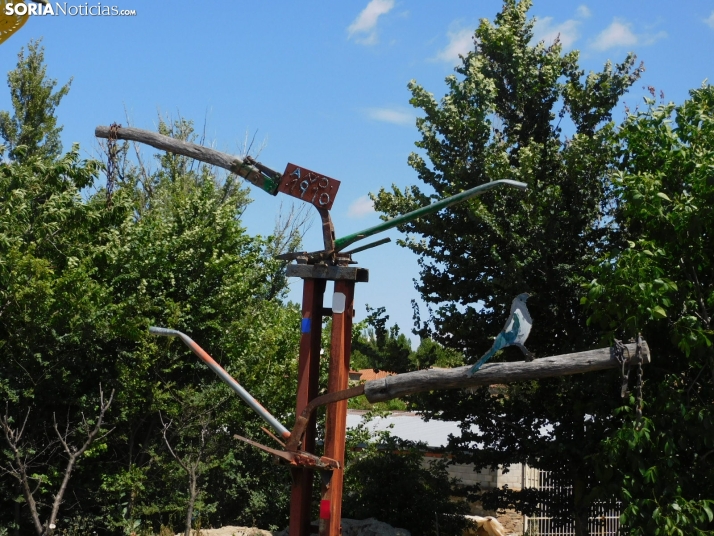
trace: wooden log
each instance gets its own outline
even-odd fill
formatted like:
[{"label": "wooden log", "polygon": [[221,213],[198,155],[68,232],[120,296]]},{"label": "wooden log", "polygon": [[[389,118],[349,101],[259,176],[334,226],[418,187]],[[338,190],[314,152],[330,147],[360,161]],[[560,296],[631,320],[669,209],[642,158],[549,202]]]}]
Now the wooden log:
[{"label": "wooden log", "polygon": [[[280,178],[280,174],[273,172],[274,176],[270,177],[264,173],[256,166],[237,157],[203,146],[183,141],[146,130],[130,127],[118,127],[116,139],[134,141],[149,145],[155,148],[195,159],[227,170],[244,178],[256,186],[273,195],[277,194]],[[95,137],[108,139],[110,134],[110,127],[104,126],[98,126],[95,130]]]},{"label": "wooden log", "polygon": [[299,277],[305,279],[351,280],[358,282],[368,282],[369,278],[369,273],[368,269],[355,267],[299,264],[288,264],[286,272],[287,277]]},{"label": "wooden log", "polygon": [[[367,400],[371,403],[399,398],[408,395],[427,391],[447,389],[458,389],[569,375],[622,367],[614,356],[611,347],[542,358],[529,362],[487,363],[472,376],[467,376],[471,366],[467,366],[450,369],[431,369],[389,376],[382,379],[373,380],[365,382],[365,393]],[[651,360],[648,344],[642,342],[642,356],[643,364],[648,364]],[[636,344],[626,344],[630,356],[635,357]]]}]

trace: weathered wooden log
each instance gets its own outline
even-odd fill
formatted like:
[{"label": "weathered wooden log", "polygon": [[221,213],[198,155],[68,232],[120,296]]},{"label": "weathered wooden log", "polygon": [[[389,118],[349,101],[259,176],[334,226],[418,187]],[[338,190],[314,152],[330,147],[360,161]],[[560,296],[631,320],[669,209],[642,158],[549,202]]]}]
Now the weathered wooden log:
[{"label": "weathered wooden log", "polygon": [[[134,141],[146,144],[158,149],[195,159],[199,161],[220,167],[244,178],[256,186],[273,195],[277,194],[280,178],[280,173],[272,172],[273,177],[266,175],[255,165],[239,158],[204,146],[183,141],[146,130],[130,127],[118,127],[116,134],[116,139]],[[95,130],[95,137],[108,139],[110,135],[110,126],[98,126]]]},{"label": "weathered wooden log", "polygon": [[[488,385],[569,375],[622,367],[615,357],[612,347],[586,351],[542,358],[529,362],[495,363],[487,363],[472,376],[468,377],[469,366],[447,369],[431,369],[395,375],[381,379],[366,381],[364,393],[370,403],[398,398],[408,395],[433,390],[469,388]],[[646,364],[651,361],[649,349],[646,342],[642,342],[642,363]],[[630,356],[635,357],[636,343],[626,345]]]}]

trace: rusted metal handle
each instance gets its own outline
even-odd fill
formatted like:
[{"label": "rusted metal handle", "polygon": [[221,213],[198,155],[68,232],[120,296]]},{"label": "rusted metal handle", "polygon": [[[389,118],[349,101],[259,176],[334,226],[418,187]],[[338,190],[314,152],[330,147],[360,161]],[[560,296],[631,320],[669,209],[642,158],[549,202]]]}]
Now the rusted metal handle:
[{"label": "rusted metal handle", "polygon": [[222,380],[231,387],[242,400],[257,413],[264,420],[284,439],[288,439],[291,435],[289,431],[248,392],[232,377],[206,352],[194,341],[187,335],[177,330],[170,329],[152,326],[148,329],[151,334],[159,336],[178,337]]},{"label": "rusted metal handle", "polygon": [[286,443],[286,451],[298,451],[303,438],[307,424],[312,413],[317,407],[359,396],[364,393],[364,384],[362,384],[348,389],[326,394],[315,398],[309,402],[302,412],[297,418],[293,429]]}]

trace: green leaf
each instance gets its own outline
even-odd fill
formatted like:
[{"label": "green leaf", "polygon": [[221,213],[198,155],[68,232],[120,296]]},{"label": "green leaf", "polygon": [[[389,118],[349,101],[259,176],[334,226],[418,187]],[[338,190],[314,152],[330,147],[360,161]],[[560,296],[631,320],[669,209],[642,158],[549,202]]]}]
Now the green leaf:
[{"label": "green leaf", "polygon": [[706,514],[709,522],[712,522],[714,519],[714,515],[710,507],[709,507],[706,503],[702,505],[702,508]]},{"label": "green leaf", "polygon": [[662,192],[658,192],[656,195],[661,198],[669,202],[671,202],[671,200],[666,194]]},{"label": "green leaf", "polygon": [[666,311],[660,306],[655,306],[652,310],[653,316],[657,318],[666,318],[667,316]]}]

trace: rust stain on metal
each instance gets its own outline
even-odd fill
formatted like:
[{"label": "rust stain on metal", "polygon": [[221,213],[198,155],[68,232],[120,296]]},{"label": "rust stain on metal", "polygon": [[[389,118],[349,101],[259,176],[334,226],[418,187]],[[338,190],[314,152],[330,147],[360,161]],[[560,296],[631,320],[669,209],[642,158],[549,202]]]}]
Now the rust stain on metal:
[{"label": "rust stain on metal", "polygon": [[289,162],[280,181],[279,191],[310,203],[319,208],[330,210],[335,198],[340,185],[340,181],[296,165]]},{"label": "rust stain on metal", "polygon": [[295,467],[320,469],[327,470],[333,470],[341,468],[339,462],[329,457],[320,457],[304,451],[290,452],[275,449],[236,434],[233,437],[279,458],[285,461],[290,465]]},{"label": "rust stain on metal", "polygon": [[286,446],[286,451],[296,451],[300,447],[307,424],[312,413],[317,407],[359,396],[364,394],[364,384],[362,384],[348,389],[326,394],[315,398],[308,404],[297,418],[293,429],[287,441]]}]

